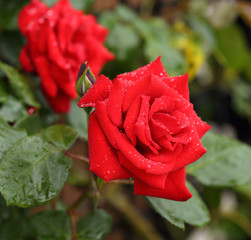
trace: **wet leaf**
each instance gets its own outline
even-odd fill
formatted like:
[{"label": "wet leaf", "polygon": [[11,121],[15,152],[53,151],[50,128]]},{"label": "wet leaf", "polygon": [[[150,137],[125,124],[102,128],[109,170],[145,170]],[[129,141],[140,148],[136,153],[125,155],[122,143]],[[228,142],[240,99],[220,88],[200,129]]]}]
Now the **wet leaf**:
[{"label": "wet leaf", "polygon": [[162,198],[146,197],[147,200],[154,210],[158,213],[164,218],[174,225],[182,229],[186,228],[185,227],[185,223],[195,226],[200,227],[204,225],[210,221],[210,216],[208,210],[206,206],[193,186],[187,181],[187,186],[190,191],[194,196],[186,202],[181,202],[163,199]]},{"label": "wet leaf", "polygon": [[71,240],[71,224],[70,219],[66,212],[60,211],[53,211],[49,210],[51,211],[44,211],[39,213],[32,217],[31,224],[33,231],[35,235],[38,240]]},{"label": "wet leaf", "polygon": [[112,224],[112,220],[110,216],[103,210],[99,209],[94,212],[91,212],[86,215],[79,221],[77,229],[78,235],[77,240],[100,240],[104,239],[111,230]]},{"label": "wet leaf", "polygon": [[50,127],[45,130],[43,136],[47,141],[52,143],[56,145],[58,148],[66,150],[70,148],[74,143],[78,136],[78,132],[74,129],[72,127],[64,125],[55,125]]},{"label": "wet leaf", "polygon": [[187,167],[187,172],[200,180],[203,184],[213,186],[234,186],[238,185],[243,184],[251,180],[250,170],[251,168],[251,147],[245,144],[233,139],[231,139],[222,135],[218,135],[210,131],[203,137],[202,141],[203,145],[207,148],[207,153],[203,155],[200,159],[196,161]]},{"label": "wet leaf", "polygon": [[5,73],[8,78],[10,86],[15,95],[28,105],[33,106],[39,108],[39,103],[35,100],[34,96],[29,87],[23,76],[18,72],[17,73],[16,69],[9,65],[0,62],[0,70],[1,70]]},{"label": "wet leaf", "polygon": [[69,174],[71,167],[71,159],[67,157],[56,148],[49,144],[44,142],[41,138],[33,136],[34,137],[26,137],[21,139],[12,146],[4,156],[0,165],[0,190],[8,205],[15,205],[21,207],[28,207],[40,205],[54,198],[61,190]]},{"label": "wet leaf", "polygon": [[[0,157],[0,163],[1,161],[1,160],[10,147],[16,142],[20,139],[26,136],[27,136],[27,134],[26,132],[22,130],[18,130],[13,128],[2,119],[0,118]],[[1,183],[1,178],[0,181]]]},{"label": "wet leaf", "polygon": [[0,108],[0,116],[6,121],[10,122],[14,122],[18,119],[26,114],[26,110],[23,104],[14,97],[10,95],[9,94],[7,101],[3,103],[1,107]]},{"label": "wet leaf", "polygon": [[19,119],[18,119],[14,126],[16,128],[21,129],[25,129],[27,131],[28,135],[34,135],[38,133],[42,130],[43,126],[43,124],[40,118],[36,115],[32,115],[32,116],[27,115],[23,117]]}]

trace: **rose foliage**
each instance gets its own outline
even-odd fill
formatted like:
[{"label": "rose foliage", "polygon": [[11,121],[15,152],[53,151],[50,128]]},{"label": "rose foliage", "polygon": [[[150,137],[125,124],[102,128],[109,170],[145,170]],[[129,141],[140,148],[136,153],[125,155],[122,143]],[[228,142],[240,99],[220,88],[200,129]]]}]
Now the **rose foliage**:
[{"label": "rose foliage", "polygon": [[62,0],[56,3],[53,7],[49,8],[43,3],[38,0],[32,0],[28,5],[23,8],[19,15],[18,22],[22,34],[26,37],[27,41],[20,54],[20,61],[24,69],[29,72],[36,72],[40,76],[42,89],[47,99],[56,113],[69,112],[70,100],[77,97],[75,89],[75,81],[80,64],[87,60],[92,69],[93,73],[98,76],[102,68],[107,61],[113,59],[113,55],[103,46],[108,30],[96,23],[96,18],[92,15],[86,15],[81,11],[72,8],[68,0]]},{"label": "rose foliage", "polygon": [[89,148],[90,170],[106,181],[134,177],[134,190],[135,194],[158,197],[180,201],[185,201],[192,196],[185,184],[185,167],[202,156],[206,151],[199,139],[211,128],[199,118],[193,109],[193,105],[189,102],[188,81],[188,75],[173,77],[168,76],[159,58],[151,63],[132,72],[119,75],[112,81],[101,75],[94,84],[81,99],[78,104],[79,107],[94,107],[95,111],[91,114],[89,124]]}]

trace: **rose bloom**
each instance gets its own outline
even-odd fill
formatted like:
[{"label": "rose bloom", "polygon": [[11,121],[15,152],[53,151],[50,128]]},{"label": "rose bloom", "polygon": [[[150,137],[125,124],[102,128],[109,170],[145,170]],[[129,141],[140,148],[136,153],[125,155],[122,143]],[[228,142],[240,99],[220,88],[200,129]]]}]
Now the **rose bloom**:
[{"label": "rose bloom", "polygon": [[193,109],[193,105],[189,102],[188,75],[169,77],[165,70],[159,58],[148,65],[132,72],[119,75],[112,81],[101,75],[95,83],[79,101],[79,107],[95,107],[90,117],[89,126],[89,148],[90,170],[106,181],[134,177],[134,190],[135,194],[151,196],[181,201],[185,201],[192,196],[185,184],[185,166],[195,161],[206,152],[199,139],[211,128],[199,118]]},{"label": "rose bloom", "polygon": [[37,72],[40,77],[42,89],[47,99],[56,113],[69,112],[70,99],[78,97],[75,90],[75,81],[80,64],[87,60],[89,65],[92,69],[94,75],[98,76],[102,68],[107,61],[114,58],[112,54],[103,46],[108,30],[96,23],[95,17],[91,15],[84,15],[83,12],[73,9],[68,0],[62,0],[57,3],[50,9],[43,3],[38,0],[32,0],[29,4],[22,9],[19,15],[18,22],[22,34],[26,37],[27,41],[20,54],[20,61],[24,69],[28,72]]}]

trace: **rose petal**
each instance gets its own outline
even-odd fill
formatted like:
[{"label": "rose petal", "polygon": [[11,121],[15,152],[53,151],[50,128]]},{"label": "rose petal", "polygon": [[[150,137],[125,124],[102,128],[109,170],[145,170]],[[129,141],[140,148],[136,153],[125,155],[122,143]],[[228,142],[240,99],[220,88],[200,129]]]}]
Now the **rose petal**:
[{"label": "rose petal", "polygon": [[60,51],[57,39],[55,33],[52,28],[53,27],[49,27],[48,30],[48,42],[47,40],[48,47],[48,51],[49,59],[52,61],[60,67],[64,69],[69,69],[70,66],[69,65],[65,60],[65,59]]},{"label": "rose petal", "polygon": [[197,130],[197,132],[199,136],[199,138],[202,138],[207,131],[212,127],[208,125],[208,124],[202,121],[198,116],[193,109],[193,105],[191,104],[185,109],[183,109],[183,112],[187,115],[185,116],[189,117],[195,126]]},{"label": "rose petal", "polygon": [[122,127],[123,124],[122,119],[122,101],[125,93],[127,89],[127,87],[125,83],[118,79],[113,80],[113,84],[109,95],[108,102],[108,113],[109,117],[114,124],[118,127]]},{"label": "rose petal", "polygon": [[48,95],[52,97],[56,97],[58,89],[58,88],[54,80],[50,74],[50,70],[49,63],[46,58],[42,56],[40,57],[35,58],[34,62],[36,67],[36,69],[41,79],[41,84],[47,94]]},{"label": "rose petal", "polygon": [[97,118],[102,129],[107,138],[113,147],[117,149],[116,143],[116,139],[119,132],[119,130],[111,121],[108,116],[107,106],[105,102],[100,102],[99,100],[96,105],[96,112]]},{"label": "rose petal", "polygon": [[26,44],[22,49],[19,57],[20,62],[25,70],[25,71],[29,72],[33,72],[34,70],[34,66],[33,66],[29,55],[27,49],[28,51],[27,46]]},{"label": "rose petal", "polygon": [[166,78],[163,81],[170,87],[174,89],[175,90],[186,99],[189,100],[189,96],[188,81],[188,74],[183,75],[179,76],[178,76]]},{"label": "rose petal", "polygon": [[117,78],[120,78],[125,81],[137,81],[140,79],[145,77],[145,76],[153,74],[154,75],[158,75],[160,78],[168,76],[160,59],[162,58],[160,57],[159,56],[156,60],[147,65],[140,68],[136,70],[131,72],[118,75]]},{"label": "rose petal", "polygon": [[174,171],[177,169],[184,167],[190,164],[198,159],[207,152],[206,151],[206,150],[201,143],[198,137],[196,138],[194,137],[192,141],[186,145],[183,145],[183,148],[181,152],[177,157],[173,170]]},{"label": "rose petal", "polygon": [[80,100],[78,103],[78,106],[82,108],[85,107],[95,107],[97,102],[98,101],[102,101],[108,98],[112,84],[111,80],[106,77],[103,75],[101,75],[96,81],[92,87],[88,90]]},{"label": "rose petal", "polygon": [[139,116],[138,114],[137,122],[135,124],[135,131],[136,135],[141,142],[142,143],[141,145],[145,150],[145,148],[149,148],[154,154],[158,154],[158,150],[161,149],[159,145],[155,143],[152,139],[148,122],[149,114],[149,105],[150,97],[148,96],[141,96],[142,100]]},{"label": "rose petal", "polygon": [[47,51],[47,47],[48,43],[47,45],[49,30],[49,21],[47,19],[43,19],[43,23],[40,23],[40,25],[38,33],[38,37],[39,41],[37,41],[37,43],[38,51],[43,54],[45,54]]},{"label": "rose petal", "polygon": [[151,118],[152,117],[154,113],[159,112],[168,113],[173,111],[175,104],[174,102],[170,100],[171,99],[166,96],[162,96],[160,97],[155,99],[151,106],[149,114],[149,118]]},{"label": "rose petal", "polygon": [[172,169],[170,169],[170,164],[168,163],[163,163],[159,161],[152,161],[152,160],[145,157],[141,154],[138,151],[131,143],[127,137],[124,134],[120,133],[117,136],[116,140],[116,144],[120,152],[137,168],[144,170],[146,170],[148,173],[158,175],[165,174]]},{"label": "rose petal", "polygon": [[141,96],[138,96],[132,103],[127,112],[126,115],[124,122],[124,129],[127,136],[131,141],[134,146],[136,145],[136,134],[134,128],[137,121],[138,116],[140,111],[141,102],[142,100]]},{"label": "rose petal", "polygon": [[139,95],[144,95],[147,91],[151,85],[151,76],[149,75],[145,77],[138,80],[139,81],[132,82],[132,84],[128,87],[127,91],[124,96],[123,101],[123,112],[126,112],[130,106],[133,100]]},{"label": "rose petal", "polygon": [[133,177],[130,173],[120,165],[116,151],[109,142],[103,132],[100,126],[95,112],[90,115],[88,132],[89,140],[88,138],[89,148],[90,170],[100,177],[106,181],[117,179],[123,179]]},{"label": "rose petal", "polygon": [[51,75],[60,88],[71,98],[73,98],[73,99],[77,97],[77,93],[75,89],[75,78],[73,78],[73,73],[69,70],[62,69],[57,65],[53,63],[51,63],[50,67],[51,71]]},{"label": "rose petal", "polygon": [[185,201],[192,197],[192,195],[187,188],[185,184],[185,168],[176,171],[169,174],[167,177],[164,189],[160,189],[154,188],[144,183],[137,178],[135,176],[134,181],[134,193],[140,195],[150,196],[168,199],[178,201]]},{"label": "rose petal", "polygon": [[119,152],[118,151],[118,155],[120,163],[123,167],[133,174],[134,177],[136,177],[146,184],[151,186],[152,187],[156,188],[163,189],[165,185],[167,174],[157,175],[150,174],[145,172],[145,171],[135,167],[129,160],[125,158],[126,157]]},{"label": "rose petal", "polygon": [[22,34],[27,35],[25,34],[29,31],[29,27],[31,23],[37,20],[43,16],[46,12],[48,8],[47,7],[44,3],[38,0],[33,0],[21,10],[18,17],[18,24]]}]

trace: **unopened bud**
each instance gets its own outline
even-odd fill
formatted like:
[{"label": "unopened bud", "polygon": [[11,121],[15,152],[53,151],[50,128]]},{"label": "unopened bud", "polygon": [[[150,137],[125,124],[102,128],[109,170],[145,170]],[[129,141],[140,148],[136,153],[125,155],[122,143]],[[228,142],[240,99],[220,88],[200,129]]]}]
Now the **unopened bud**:
[{"label": "unopened bud", "polygon": [[96,81],[95,77],[91,71],[87,64],[87,62],[81,64],[80,69],[78,73],[78,74],[76,82],[75,88],[78,94],[78,95],[82,97],[95,82]]}]

